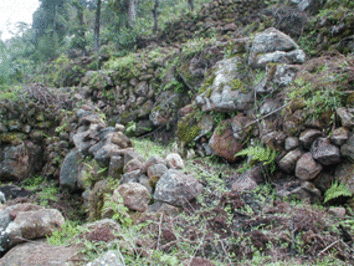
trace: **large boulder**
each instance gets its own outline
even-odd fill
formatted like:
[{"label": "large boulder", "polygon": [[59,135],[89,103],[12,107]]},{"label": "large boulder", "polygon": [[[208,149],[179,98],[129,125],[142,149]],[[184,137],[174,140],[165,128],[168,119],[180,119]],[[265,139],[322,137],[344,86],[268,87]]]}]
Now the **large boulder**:
[{"label": "large boulder", "polygon": [[0,212],[0,251],[6,251],[11,247],[23,241],[41,238],[50,235],[64,224],[64,218],[58,210],[54,209],[46,209],[42,206],[25,203],[27,204],[18,204],[10,206]]},{"label": "large boulder", "polygon": [[31,142],[23,142],[22,144],[15,146],[9,146],[0,151],[0,181],[16,181],[27,178],[37,170],[38,170],[41,165],[42,158],[41,157],[41,148],[33,143]]},{"label": "large boulder", "polygon": [[250,82],[241,69],[244,64],[241,58],[237,57],[230,58],[218,61],[213,69],[214,70],[213,75],[215,76],[210,86],[206,87],[206,91],[196,97],[196,104],[204,111],[218,111],[229,112],[246,110],[253,104],[253,93],[246,83]]},{"label": "large boulder", "polygon": [[154,199],[174,205],[179,206],[185,205],[189,201],[193,199],[199,195],[202,191],[203,186],[201,185],[197,179],[192,176],[184,175],[181,171],[170,169],[163,175],[157,183],[154,195]]},{"label": "large boulder", "polygon": [[16,265],[37,266],[55,266],[59,265],[66,266],[72,266],[77,265],[78,262],[83,262],[84,260],[80,257],[79,252],[79,248],[74,246],[67,247],[65,246],[53,246],[46,243],[45,240],[39,240],[37,241],[33,241],[20,244],[13,248],[4,255],[0,260],[0,266],[12,266]]}]

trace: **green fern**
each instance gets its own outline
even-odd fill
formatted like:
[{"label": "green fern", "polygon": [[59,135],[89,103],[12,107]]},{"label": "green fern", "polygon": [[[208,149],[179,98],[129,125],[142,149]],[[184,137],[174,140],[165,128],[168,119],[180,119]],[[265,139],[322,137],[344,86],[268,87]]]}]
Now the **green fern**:
[{"label": "green fern", "polygon": [[269,165],[270,167],[270,172],[274,172],[276,168],[276,166],[275,161],[277,156],[277,152],[268,146],[264,148],[260,146],[250,146],[236,154],[235,157],[238,156],[250,156],[252,157],[252,161],[257,161],[262,162],[263,166]]},{"label": "green fern", "polygon": [[352,197],[353,195],[348,186],[348,185],[341,183],[340,183],[337,181],[335,181],[331,186],[325,193],[324,196],[325,196],[324,203],[325,203],[333,199],[335,199],[341,197]]}]

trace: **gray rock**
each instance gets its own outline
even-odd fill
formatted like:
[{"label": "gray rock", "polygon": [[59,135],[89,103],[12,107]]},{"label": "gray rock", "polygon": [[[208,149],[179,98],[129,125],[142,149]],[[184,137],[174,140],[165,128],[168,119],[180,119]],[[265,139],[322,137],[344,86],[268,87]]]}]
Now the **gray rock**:
[{"label": "gray rock", "polygon": [[282,158],[280,160],[278,163],[279,168],[284,171],[288,173],[293,173],[295,170],[296,164],[298,160],[302,157],[303,153],[300,149],[296,149],[289,152]]},{"label": "gray rock", "polygon": [[78,174],[78,169],[79,161],[83,158],[80,156],[80,152],[76,149],[74,149],[68,153],[65,158],[62,164],[62,166],[60,172],[59,182],[61,188],[66,189],[73,190],[77,188]]},{"label": "gray rock", "polygon": [[293,137],[288,137],[285,141],[285,148],[286,150],[290,150],[294,149],[298,147],[300,143],[298,139],[299,138]]},{"label": "gray rock", "polygon": [[143,175],[140,169],[136,170],[123,174],[121,180],[120,179],[120,184],[133,183],[138,183],[139,181],[140,176]]},{"label": "gray rock", "polygon": [[89,155],[89,151],[90,147],[95,143],[90,142],[91,138],[89,138],[90,133],[89,131],[85,131],[85,132],[75,134],[72,139],[77,150],[84,156],[88,156]]},{"label": "gray rock", "polygon": [[133,159],[137,159],[141,161],[142,163],[143,161],[143,156],[140,154],[136,152],[131,148],[127,148],[124,153],[124,165],[126,165],[129,161]]},{"label": "gray rock", "polygon": [[281,51],[288,52],[294,50],[299,49],[298,45],[287,35],[272,27],[267,29],[261,33],[257,33],[253,41],[248,61],[249,65],[253,65],[255,62],[256,56],[259,54],[271,53],[277,51]]},{"label": "gray rock", "polygon": [[91,88],[96,89],[102,90],[108,87],[112,87],[113,85],[112,79],[103,71],[101,70],[97,70],[99,71],[87,71],[85,74],[85,76],[81,78],[81,85],[83,86],[87,86]]},{"label": "gray rock", "polygon": [[158,179],[165,174],[168,170],[168,168],[164,165],[166,164],[154,164],[149,167],[147,171],[147,174],[150,179],[152,178],[156,178],[157,177]]},{"label": "gray rock", "polygon": [[278,64],[274,65],[266,65],[266,74],[264,78],[256,85],[255,89],[257,93],[268,93],[276,91],[278,88],[282,88],[285,87],[294,81],[298,68],[294,65],[281,64]]},{"label": "gray rock", "polygon": [[137,124],[135,133],[137,137],[138,136],[145,134],[152,131],[154,127],[154,125],[152,121],[148,120],[140,120]]},{"label": "gray rock", "polygon": [[324,165],[330,165],[339,163],[341,160],[340,155],[340,151],[338,147],[330,143],[330,140],[327,138],[318,138],[313,142],[311,150],[312,156],[313,158],[319,162]]},{"label": "gray rock", "polygon": [[117,155],[113,155],[110,160],[108,171],[108,175],[112,177],[113,178],[120,178],[118,177],[122,174],[124,165],[124,160],[123,156]]},{"label": "gray rock", "polygon": [[142,168],[143,173],[147,173],[149,168],[153,165],[156,164],[165,164],[165,162],[163,158],[159,156],[153,156],[149,158],[144,164],[143,170]]},{"label": "gray rock", "polygon": [[119,251],[115,250],[110,250],[106,252],[98,258],[91,262],[85,265],[88,266],[121,266],[125,265],[122,261],[123,256],[122,255]]},{"label": "gray rock", "polygon": [[317,163],[313,158],[310,152],[303,154],[301,158],[297,161],[295,172],[296,177],[303,180],[309,180],[313,179],[319,174],[322,169],[323,168],[321,164]]},{"label": "gray rock", "polygon": [[306,11],[307,12],[311,15],[313,15],[317,14],[319,10],[323,7],[324,1],[325,0],[292,0],[292,2],[296,3],[298,8],[302,11]]},{"label": "gray rock", "polygon": [[119,154],[119,146],[118,146],[114,144],[110,143],[103,146],[103,147],[93,154],[95,159],[101,167],[108,167],[109,165],[111,156]]},{"label": "gray rock", "polygon": [[[201,94],[196,97],[196,105],[202,107],[202,111],[222,111],[227,112],[240,111],[245,110],[251,106],[253,101],[253,93],[245,87],[246,88],[241,88],[233,89],[233,81],[237,79],[241,80],[242,77],[240,72],[238,70],[240,63],[243,63],[239,57],[232,57],[234,58],[225,59],[217,62],[214,69],[215,78],[212,85],[207,89],[207,91]],[[209,97],[207,93],[210,89],[212,91]]]},{"label": "gray rock", "polygon": [[163,175],[157,183],[154,195],[154,200],[160,200],[167,203],[174,205],[181,206],[186,204],[186,202],[191,200],[198,196],[202,191],[203,186],[199,182],[197,179],[191,176],[186,176],[181,172],[177,170],[170,169]]},{"label": "gray rock", "polygon": [[269,63],[274,63],[295,64],[301,64],[305,62],[306,56],[304,51],[302,50],[296,50],[294,51],[289,52],[277,51],[257,56],[254,61],[252,66],[264,68]]},{"label": "gray rock", "polygon": [[124,165],[123,172],[126,173],[131,172],[137,170],[141,170],[143,169],[143,165],[142,161],[136,158],[135,158],[131,160],[126,164]]}]

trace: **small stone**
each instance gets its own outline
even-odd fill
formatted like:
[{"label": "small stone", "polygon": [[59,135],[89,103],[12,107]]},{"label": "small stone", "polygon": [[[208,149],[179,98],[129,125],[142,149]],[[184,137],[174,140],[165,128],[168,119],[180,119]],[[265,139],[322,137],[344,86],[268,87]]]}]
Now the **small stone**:
[{"label": "small stone", "polygon": [[288,137],[285,141],[285,149],[287,150],[291,150],[297,148],[299,145],[300,144],[298,138],[294,137]]},{"label": "small stone", "polygon": [[323,135],[321,131],[314,129],[309,129],[303,132],[302,132],[299,139],[302,144],[305,148],[310,149],[311,146],[314,140],[322,136]]},{"label": "small stone", "polygon": [[328,212],[330,214],[336,216],[340,218],[344,218],[346,213],[346,209],[342,207],[333,207],[335,208],[330,208]]},{"label": "small stone", "polygon": [[344,144],[349,138],[349,130],[343,127],[341,127],[334,130],[333,131],[331,136],[330,139],[335,145],[340,146]]},{"label": "small stone", "polygon": [[172,154],[168,154],[165,159],[167,166],[171,169],[182,169],[184,168],[184,164],[183,160],[179,154],[175,153],[170,153]]}]

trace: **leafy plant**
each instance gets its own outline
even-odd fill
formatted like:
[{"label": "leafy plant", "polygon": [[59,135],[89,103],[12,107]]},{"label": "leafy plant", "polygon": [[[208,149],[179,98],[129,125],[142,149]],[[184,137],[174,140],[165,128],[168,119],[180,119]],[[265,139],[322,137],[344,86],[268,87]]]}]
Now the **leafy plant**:
[{"label": "leafy plant", "polygon": [[76,236],[82,232],[82,227],[78,225],[76,225],[72,222],[66,221],[61,227],[61,228],[53,232],[51,236],[46,235],[47,243],[56,246],[60,246],[68,244],[71,239],[75,236]]},{"label": "leafy plant", "polygon": [[123,227],[127,227],[131,225],[132,225],[132,220],[129,216],[128,213],[129,209],[125,206],[124,205],[124,200],[118,193],[118,202],[117,204],[114,200],[113,202],[113,196],[110,194],[105,194],[105,200],[104,204],[102,208],[102,213],[113,211],[113,214],[112,219],[116,220],[121,223]]},{"label": "leafy plant", "polygon": [[348,186],[348,185],[335,181],[331,186],[325,193],[324,196],[325,196],[324,201],[324,203],[326,203],[331,200],[334,199],[336,199],[340,197],[352,197],[353,195]]},{"label": "leafy plant", "polygon": [[274,172],[276,168],[275,159],[276,161],[277,152],[268,146],[265,148],[261,146],[250,146],[236,154],[235,157],[238,156],[246,156],[244,155],[251,156],[251,161],[257,161],[262,162],[263,166],[265,166],[269,165],[270,167],[270,172]]}]

